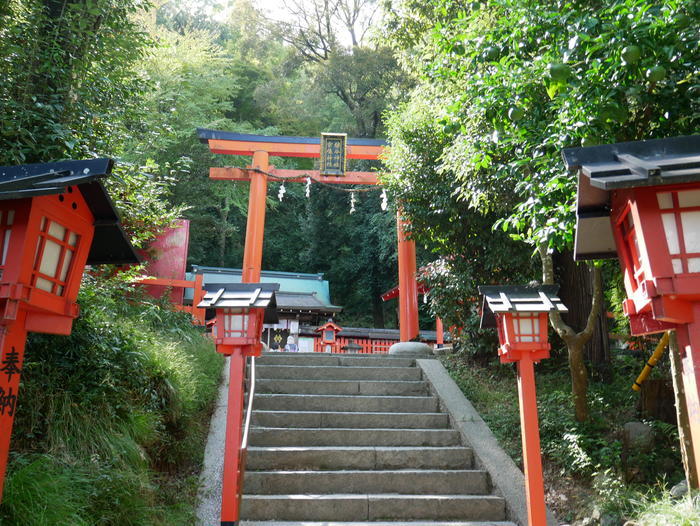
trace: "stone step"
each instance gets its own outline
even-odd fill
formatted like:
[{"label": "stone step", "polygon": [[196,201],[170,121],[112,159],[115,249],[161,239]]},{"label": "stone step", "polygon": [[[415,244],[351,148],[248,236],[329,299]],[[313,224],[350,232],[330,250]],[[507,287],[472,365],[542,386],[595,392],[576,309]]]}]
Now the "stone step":
[{"label": "stone step", "polygon": [[433,413],[439,410],[437,398],[424,396],[419,397],[409,396],[374,396],[318,395],[263,394],[262,394],[256,394],[254,404],[256,410],[304,411],[359,412],[400,412],[404,413],[425,412]]},{"label": "stone step", "polygon": [[471,449],[463,446],[441,447],[373,447],[369,446],[339,447],[319,447],[300,446],[296,447],[249,447],[247,455],[247,470],[269,470],[273,469],[288,470],[333,470],[344,469],[353,470],[402,469],[409,467],[416,469],[469,469],[473,464],[473,454]]},{"label": "stone step", "polygon": [[251,428],[250,444],[257,447],[266,446],[454,446],[460,444],[460,436],[458,431],[451,429],[360,429],[338,428],[321,429],[315,428]]},{"label": "stone step", "polygon": [[327,380],[378,380],[411,381],[421,380],[421,370],[415,367],[399,367],[389,366],[381,367],[327,366],[307,367],[299,365],[256,365],[256,374],[259,379],[266,379]]},{"label": "stone step", "polygon": [[414,428],[427,428],[440,429],[449,427],[449,416],[444,413],[436,413],[356,412],[291,411],[269,411],[257,410],[253,412],[252,421],[253,426],[265,427],[310,428],[402,428],[407,429]]},{"label": "stone step", "polygon": [[258,379],[256,386],[256,393],[295,394],[325,394],[362,395],[429,395],[427,383],[423,381],[374,381],[352,380],[307,380],[269,379]]},{"label": "stone step", "polygon": [[340,354],[310,353],[264,353],[261,357],[257,358],[256,363],[262,365],[291,365],[314,366],[324,365],[329,366],[364,366],[387,367],[410,367],[415,366],[415,360],[411,358],[401,358],[388,355]]},{"label": "stone step", "polygon": [[322,521],[412,520],[431,519],[444,520],[455,519],[459,520],[486,521],[490,520],[501,521],[505,520],[505,503],[501,497],[488,495],[475,496],[467,495],[449,495],[343,494],[326,495],[310,494],[284,494],[280,495],[244,495],[242,505],[241,518],[251,520]]},{"label": "stone step", "polygon": [[241,521],[239,526],[517,526],[517,524],[512,522],[494,521],[451,521],[447,522],[443,521],[409,521],[403,520],[399,523],[394,521],[388,522],[379,522],[375,521],[369,522],[347,522],[325,521],[321,522],[309,521],[298,522],[294,521]]},{"label": "stone step", "polygon": [[339,493],[380,494],[388,493],[405,494],[463,494],[482,495],[491,491],[487,472],[479,470],[416,470],[405,469],[401,470],[367,471],[369,470],[342,471],[246,471],[244,487],[247,494],[274,494],[285,493],[302,494],[306,493],[321,494]]}]

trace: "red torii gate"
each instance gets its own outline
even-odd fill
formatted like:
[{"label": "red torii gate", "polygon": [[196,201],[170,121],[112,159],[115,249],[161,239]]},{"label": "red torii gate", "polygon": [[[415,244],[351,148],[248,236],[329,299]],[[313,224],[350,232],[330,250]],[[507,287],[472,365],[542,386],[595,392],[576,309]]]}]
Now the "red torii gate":
[{"label": "red torii gate", "polygon": [[[277,169],[269,165],[269,156],[318,158],[321,154],[321,142],[320,138],[251,135],[204,129],[197,129],[201,141],[207,143],[212,153],[252,156],[252,165],[244,169],[229,167],[224,168],[210,167],[210,179],[250,181],[248,212],[242,276],[242,283],[256,283],[260,282],[268,179],[269,175],[283,177],[286,182],[305,182],[308,175],[317,181],[329,184],[355,184],[378,185],[377,175],[372,172],[348,172],[341,176],[321,175],[319,171],[292,170]],[[245,358],[239,348],[230,358],[230,374],[223,475],[221,526],[235,526],[238,522],[245,454],[242,448],[243,389],[245,365]],[[416,274],[416,258],[415,243],[406,237],[405,222],[397,212],[400,318],[400,341],[408,341],[418,336],[418,296]],[[386,146],[385,141],[372,139],[347,139],[346,156],[351,159],[380,159]]]},{"label": "red torii gate", "polygon": [[[212,153],[253,156],[252,165],[246,168],[210,167],[210,178],[217,180],[250,181],[250,187],[242,282],[246,283],[259,282],[260,278],[265,218],[268,174],[285,178],[285,182],[306,182],[306,177],[311,176],[314,180],[328,184],[352,184],[379,185],[376,172],[348,172],[343,176],[321,175],[318,170],[300,170],[278,169],[269,165],[269,156],[319,158],[321,151],[321,142],[320,138],[306,137],[253,135],[198,128],[198,136],[202,142],[207,143]],[[410,341],[419,335],[418,317],[418,287],[416,279],[416,254],[415,243],[406,237],[405,221],[397,214],[398,259],[400,315],[399,320],[401,341]],[[385,140],[358,138],[347,138],[347,158],[380,160],[387,145]]]}]

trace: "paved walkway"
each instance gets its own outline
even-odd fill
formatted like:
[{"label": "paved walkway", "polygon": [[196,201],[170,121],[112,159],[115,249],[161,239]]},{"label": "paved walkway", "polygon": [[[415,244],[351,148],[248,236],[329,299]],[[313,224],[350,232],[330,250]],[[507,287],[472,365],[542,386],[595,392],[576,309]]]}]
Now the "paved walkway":
[{"label": "paved walkway", "polygon": [[224,366],[215,409],[211,422],[205,453],[202,472],[200,476],[200,488],[198,494],[199,505],[197,510],[198,526],[219,526],[220,522],[223,464],[225,440],[226,418],[229,378],[229,359],[227,358]]}]

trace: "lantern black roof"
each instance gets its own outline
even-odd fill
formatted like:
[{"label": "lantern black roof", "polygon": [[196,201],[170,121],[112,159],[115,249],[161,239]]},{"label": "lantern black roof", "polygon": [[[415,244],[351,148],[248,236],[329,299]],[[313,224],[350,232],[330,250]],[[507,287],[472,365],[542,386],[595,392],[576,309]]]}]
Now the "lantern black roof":
[{"label": "lantern black roof", "polygon": [[525,286],[503,285],[479,286],[478,290],[483,296],[481,321],[480,328],[492,328],[496,327],[495,313],[510,312],[547,312],[557,310],[561,313],[569,312],[566,307],[556,295],[559,289],[558,285]]},{"label": "lantern black roof", "polygon": [[202,301],[198,304],[198,308],[232,308],[236,309],[253,308],[265,308],[264,323],[277,323],[278,321],[275,293],[279,288],[279,284],[275,283],[231,283],[229,284],[211,284],[204,287],[206,292]]},{"label": "lantern black roof", "polygon": [[10,166],[0,166],[0,200],[20,199],[38,196],[65,193],[70,186],[77,186],[94,216],[95,231],[87,261],[88,265],[138,263],[139,259],[120,224],[120,218],[106,190],[98,179],[110,174],[114,163],[112,159],[104,159],[78,160]]},{"label": "lantern black roof", "polygon": [[575,250],[575,260],[589,259],[616,258],[617,254],[609,218],[610,212],[609,190],[683,183],[700,181],[700,135],[694,135],[576,148],[563,149],[562,154],[568,171],[578,171],[577,220]]}]

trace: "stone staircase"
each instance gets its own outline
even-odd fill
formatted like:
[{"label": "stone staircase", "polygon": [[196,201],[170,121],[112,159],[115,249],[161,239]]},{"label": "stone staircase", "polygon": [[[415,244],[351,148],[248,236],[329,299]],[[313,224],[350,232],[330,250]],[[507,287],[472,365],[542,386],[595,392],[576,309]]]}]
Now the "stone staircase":
[{"label": "stone staircase", "polygon": [[243,525],[252,526],[302,524],[306,526],[404,524],[416,525],[515,526],[513,522],[505,522],[505,500],[492,494],[489,473],[474,468],[472,451],[462,443],[459,432],[451,427],[449,416],[440,410],[439,400],[432,395],[413,359],[384,356],[269,353],[257,360],[257,386],[241,516]]}]

